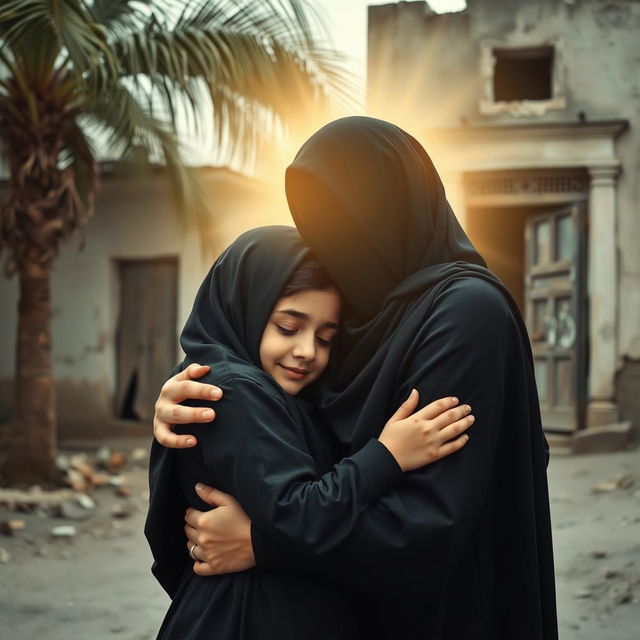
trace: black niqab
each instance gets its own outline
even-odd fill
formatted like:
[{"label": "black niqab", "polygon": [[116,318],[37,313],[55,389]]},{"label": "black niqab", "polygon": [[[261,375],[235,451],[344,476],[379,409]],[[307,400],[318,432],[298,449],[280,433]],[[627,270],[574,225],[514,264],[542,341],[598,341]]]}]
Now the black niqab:
[{"label": "black niqab", "polygon": [[400,283],[404,283],[403,293],[428,288],[430,280],[440,275],[423,270],[457,261],[485,265],[457,221],[446,199],[443,185],[430,159],[423,148],[412,136],[390,123],[366,117],[349,117],[332,122],[321,129],[303,145],[286,173],[286,192],[292,215],[303,238],[314,250],[319,260],[341,288],[356,318],[361,321],[368,320],[381,310],[384,301]]}]

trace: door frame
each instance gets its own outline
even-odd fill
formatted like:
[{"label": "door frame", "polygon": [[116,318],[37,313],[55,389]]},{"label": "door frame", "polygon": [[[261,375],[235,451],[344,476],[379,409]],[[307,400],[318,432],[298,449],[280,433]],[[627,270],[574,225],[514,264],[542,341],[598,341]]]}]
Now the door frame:
[{"label": "door frame", "polygon": [[[122,284],[121,279],[122,265],[157,265],[162,264],[174,267],[175,275],[174,315],[177,320],[179,310],[180,276],[180,259],[178,255],[165,255],[155,256],[137,256],[113,257],[111,261],[112,265],[111,270],[115,287],[113,291],[114,296],[113,335],[113,382],[111,398],[112,415],[118,420],[126,420],[120,416],[122,396],[119,392],[121,388],[119,384],[119,339],[118,335],[121,319]],[[175,363],[176,359],[175,355],[178,345],[178,337],[175,325],[172,332],[175,341],[171,346],[172,355],[171,364],[166,372],[166,374]],[[137,423],[139,420],[131,419]]]},{"label": "door frame", "polygon": [[[533,216],[537,209],[548,209],[552,207],[575,206],[579,208],[575,286],[576,311],[582,314],[576,328],[576,374],[575,391],[577,431],[587,427],[590,314],[588,295],[588,252],[590,175],[585,169],[577,167],[565,169],[527,169],[475,171],[463,173],[465,219],[471,209],[515,208],[530,209]],[[556,430],[552,428],[546,431],[569,433],[565,430]],[[523,276],[527,267],[523,263]]]}]

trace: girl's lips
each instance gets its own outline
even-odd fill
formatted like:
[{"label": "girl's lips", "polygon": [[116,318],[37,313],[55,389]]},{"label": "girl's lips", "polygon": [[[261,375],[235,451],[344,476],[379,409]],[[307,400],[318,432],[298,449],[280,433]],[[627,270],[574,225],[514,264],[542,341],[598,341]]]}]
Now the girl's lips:
[{"label": "girl's lips", "polygon": [[309,371],[300,369],[287,367],[280,364],[281,367],[284,371],[287,376],[294,380],[298,380],[303,378],[310,373]]}]

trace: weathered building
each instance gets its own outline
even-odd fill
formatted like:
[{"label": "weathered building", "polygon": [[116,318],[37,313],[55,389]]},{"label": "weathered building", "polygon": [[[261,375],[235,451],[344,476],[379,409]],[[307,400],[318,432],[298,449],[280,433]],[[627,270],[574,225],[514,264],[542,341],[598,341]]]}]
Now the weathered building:
[{"label": "weathered building", "polygon": [[[206,246],[194,228],[186,228],[174,206],[163,171],[157,171],[142,180],[125,179],[104,167],[95,216],[84,229],[84,250],[79,250],[80,238],[71,239],[62,249],[55,263],[52,284],[52,337],[60,436],[95,438],[107,432],[115,435],[149,433],[153,403],[169,371],[181,358],[177,337],[191,308],[197,289],[218,251],[246,229],[265,224],[292,224],[283,197],[265,183],[222,167],[201,169],[203,181],[219,215],[211,224],[216,237]],[[18,288],[16,279],[0,278],[0,424],[10,419],[14,368]]]},{"label": "weathered building", "polygon": [[468,0],[464,12],[436,15],[423,0],[368,7],[368,113],[396,122],[415,134],[429,151],[442,175],[451,204],[477,247],[511,290],[525,317],[531,338],[544,423],[548,430],[570,435],[576,450],[602,431],[611,442],[625,429],[610,426],[627,420],[640,429],[640,6],[638,0]]}]

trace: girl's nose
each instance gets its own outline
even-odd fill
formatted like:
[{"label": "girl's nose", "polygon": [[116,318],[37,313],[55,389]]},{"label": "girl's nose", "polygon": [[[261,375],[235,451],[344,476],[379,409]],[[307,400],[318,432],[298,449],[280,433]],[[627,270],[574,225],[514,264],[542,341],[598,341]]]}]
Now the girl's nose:
[{"label": "girl's nose", "polygon": [[294,347],[293,352],[293,357],[309,361],[314,360],[316,351],[315,336],[309,337],[301,336]]}]

